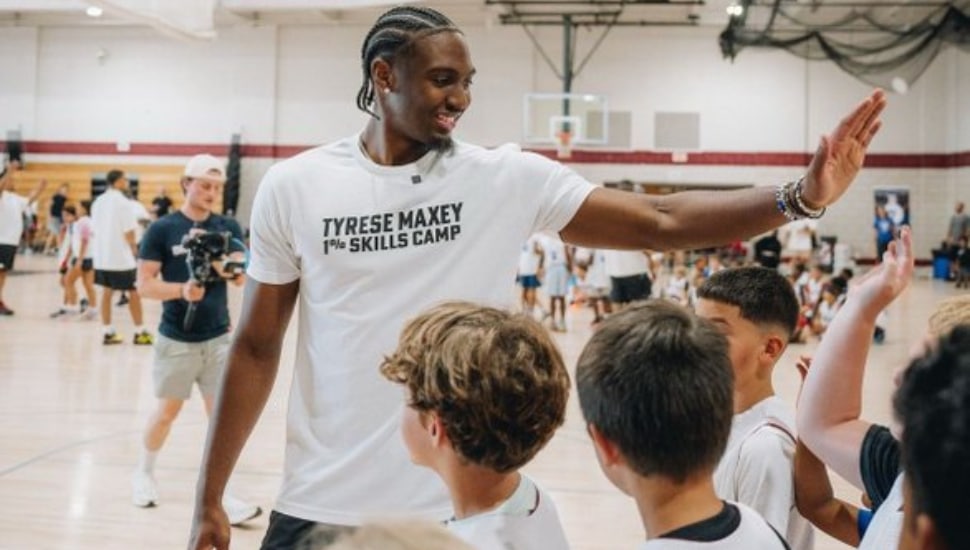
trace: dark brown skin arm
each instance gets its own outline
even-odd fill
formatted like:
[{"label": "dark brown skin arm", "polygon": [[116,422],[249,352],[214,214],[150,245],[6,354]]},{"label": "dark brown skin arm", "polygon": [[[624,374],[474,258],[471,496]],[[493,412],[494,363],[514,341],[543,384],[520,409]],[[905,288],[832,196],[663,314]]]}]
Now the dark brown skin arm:
[{"label": "dark brown skin arm", "polygon": [[637,194],[611,189],[600,188],[593,191],[561,234],[564,241],[585,247],[602,248],[669,250],[701,248],[744,239],[779,226],[787,222],[775,204],[775,188],[771,186],[729,191],[691,191],[661,196]]},{"label": "dark brown skin arm", "polygon": [[196,508],[190,548],[205,549],[213,548],[224,549],[229,547],[229,525],[221,503],[227,482],[239,456],[268,399],[277,375],[283,339],[298,296],[299,280],[283,285],[262,284],[250,278],[246,285],[241,318],[235,339],[230,350],[225,372],[209,430],[196,496]]},{"label": "dark brown skin arm", "polygon": [[[788,220],[776,209],[775,188],[771,186],[720,192],[700,191],[679,193],[665,196],[636,195],[612,189],[595,189],[560,235],[566,242],[582,246],[601,248],[668,250],[699,248],[723,244],[748,238],[784,224]],[[832,205],[845,193],[862,167],[869,144],[881,125],[879,115],[886,106],[885,94],[877,89],[845,116],[831,133],[822,137],[818,148],[804,175],[802,199],[810,209]]]},{"label": "dark brown skin arm", "polygon": [[825,466],[799,439],[794,457],[794,476],[795,498],[799,513],[816,527],[835,539],[856,548],[861,541],[858,530],[859,508],[836,498]]}]

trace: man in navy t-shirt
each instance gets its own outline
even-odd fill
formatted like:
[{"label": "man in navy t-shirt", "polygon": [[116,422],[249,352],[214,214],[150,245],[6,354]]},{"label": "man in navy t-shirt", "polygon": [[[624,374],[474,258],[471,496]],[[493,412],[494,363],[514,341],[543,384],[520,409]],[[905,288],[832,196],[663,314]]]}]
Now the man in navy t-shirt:
[{"label": "man in navy t-shirt", "polygon": [[[227,295],[227,281],[239,286],[244,282],[241,269],[233,270],[225,260],[241,262],[245,250],[241,228],[236,221],[212,212],[215,199],[220,196],[225,174],[220,162],[210,155],[197,155],[188,162],[181,182],[186,198],[181,209],[151,224],[140,242],[138,269],[138,290],[146,298],[163,300],[163,312],[154,349],[153,382],[158,404],[150,419],[145,435],[142,456],[132,478],[132,501],[138,507],[152,507],[160,501],[153,474],[156,457],[184,403],[190,397],[193,385],[198,385],[207,413],[211,413],[222,370],[228,354],[230,325]],[[260,514],[258,507],[227,496],[223,503],[231,524],[239,524]]]}]

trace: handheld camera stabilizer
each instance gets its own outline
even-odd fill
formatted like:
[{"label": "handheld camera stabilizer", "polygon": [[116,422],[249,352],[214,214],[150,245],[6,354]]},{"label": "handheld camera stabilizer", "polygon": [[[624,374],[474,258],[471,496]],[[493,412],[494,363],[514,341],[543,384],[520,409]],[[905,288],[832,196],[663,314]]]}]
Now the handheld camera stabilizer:
[{"label": "handheld camera stabilizer", "polygon": [[[227,278],[235,278],[243,274],[245,269],[245,262],[227,261],[223,262],[223,271],[225,277],[218,272],[213,265],[214,262],[224,261],[229,253],[229,247],[233,235],[229,232],[221,232],[210,231],[190,233],[184,236],[181,244],[186,251],[186,262],[189,273],[189,281],[199,286],[204,287]],[[183,330],[189,332],[193,324],[198,302],[189,301],[183,322]]]}]

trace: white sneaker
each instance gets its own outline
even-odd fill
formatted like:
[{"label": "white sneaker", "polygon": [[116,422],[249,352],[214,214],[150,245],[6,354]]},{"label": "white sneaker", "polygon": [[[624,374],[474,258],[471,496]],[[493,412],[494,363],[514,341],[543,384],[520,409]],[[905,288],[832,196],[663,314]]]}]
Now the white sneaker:
[{"label": "white sneaker", "polygon": [[256,505],[247,503],[228,494],[223,497],[222,504],[228,518],[230,525],[237,526],[262,514],[262,509]]},{"label": "white sneaker", "polygon": [[132,501],[135,506],[142,507],[154,507],[158,502],[158,493],[156,483],[152,476],[148,473],[141,470],[136,470],[132,476]]}]

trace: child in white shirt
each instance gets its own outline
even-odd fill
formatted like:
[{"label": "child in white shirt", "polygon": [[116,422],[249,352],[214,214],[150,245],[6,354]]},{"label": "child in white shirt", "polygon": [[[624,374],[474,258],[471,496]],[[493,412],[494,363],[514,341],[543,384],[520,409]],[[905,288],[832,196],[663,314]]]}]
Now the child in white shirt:
[{"label": "child in white shirt", "polygon": [[727,341],[713,324],[666,300],[656,300],[631,307],[606,319],[588,342],[577,363],[576,380],[580,404],[599,463],[607,478],[622,491],[635,499],[648,539],[639,547],[643,550],[687,549],[734,550],[788,550],[786,542],[762,517],[742,504],[726,502],[715,493],[712,475],[725,449],[732,424],[733,378]]},{"label": "child in white shirt", "polygon": [[799,306],[797,298],[787,279],[774,270],[761,267],[744,267],[722,271],[711,276],[698,290],[698,299],[695,309],[698,315],[713,322],[727,336],[735,382],[733,404],[734,415],[727,449],[714,474],[715,488],[720,497],[745,504],[760,513],[786,540],[793,550],[811,550],[813,546],[813,530],[811,524],[799,514],[795,506],[792,463],[796,445],[794,409],[775,394],[771,378],[775,365],[782,356],[797,325]]},{"label": "child in white shirt", "polygon": [[570,384],[563,360],[547,331],[531,318],[465,302],[450,302],[430,309],[409,322],[402,331],[398,347],[383,363],[380,370],[387,379],[406,386],[408,397],[400,427],[413,463],[433,469],[449,488],[455,515],[447,524],[449,530],[480,550],[564,550],[569,549],[553,501],[534,481],[518,472],[549,440],[563,422]]}]

